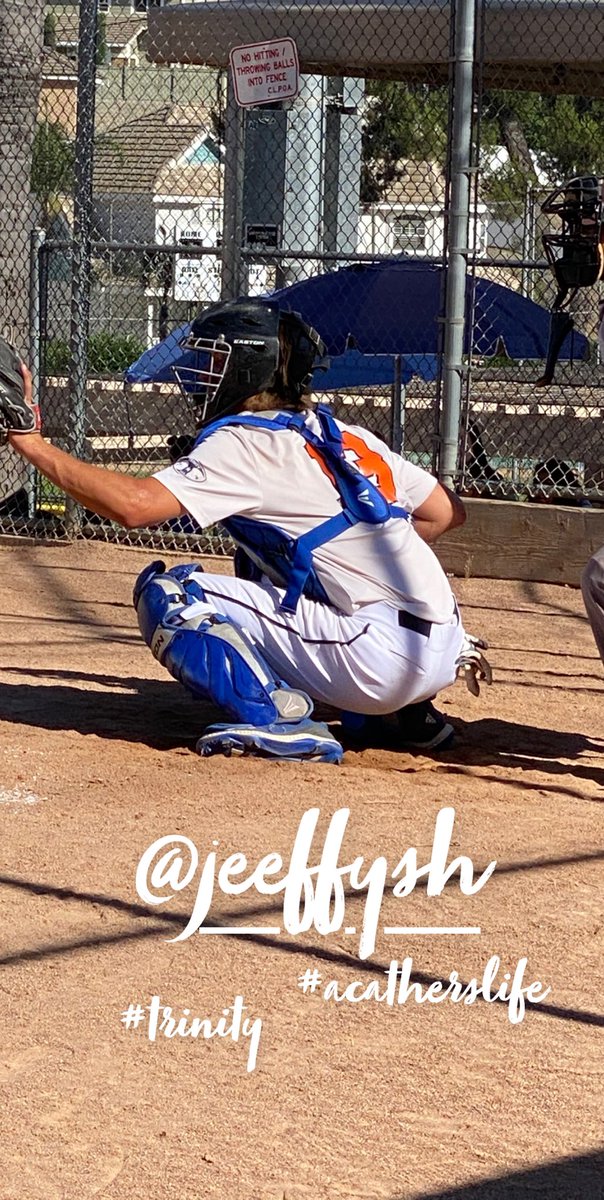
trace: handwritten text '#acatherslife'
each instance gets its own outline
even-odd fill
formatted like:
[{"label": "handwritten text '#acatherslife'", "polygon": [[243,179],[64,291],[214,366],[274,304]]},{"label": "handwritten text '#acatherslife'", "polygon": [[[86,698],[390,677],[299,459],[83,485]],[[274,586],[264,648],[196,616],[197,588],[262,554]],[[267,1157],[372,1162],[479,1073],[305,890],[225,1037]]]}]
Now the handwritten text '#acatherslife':
[{"label": "handwritten text '#acatherslife'", "polygon": [[425,880],[427,896],[439,896],[452,876],[458,874],[458,885],[463,895],[471,896],[483,888],[495,869],[496,861],[492,861],[475,881],[473,861],[463,854],[448,862],[456,810],[446,806],[437,815],[430,858],[423,866],[418,863],[418,849],[409,846],[391,869],[385,855],[367,863],[362,855],[342,864],[340,858],[350,810],[344,807],[333,814],[322,845],[312,853],[321,809],[311,808],[301,818],[288,861],[276,852],[268,852],[254,867],[242,852],[231,853],[219,866],[215,849],[209,852],[199,872],[200,857],[196,845],[188,838],[174,833],[158,839],[143,853],[136,871],[136,890],[144,903],[162,905],[192,885],[196,890],[190,920],[173,941],[184,941],[201,928],[210,911],[216,890],[228,896],[239,896],[252,889],[264,896],[282,895],[283,925],[292,936],[314,929],[325,936],[340,930],[345,923],[347,893],[365,894],[359,945],[359,958],[366,959],[374,952],[385,888],[397,899],[410,895],[420,880]]}]

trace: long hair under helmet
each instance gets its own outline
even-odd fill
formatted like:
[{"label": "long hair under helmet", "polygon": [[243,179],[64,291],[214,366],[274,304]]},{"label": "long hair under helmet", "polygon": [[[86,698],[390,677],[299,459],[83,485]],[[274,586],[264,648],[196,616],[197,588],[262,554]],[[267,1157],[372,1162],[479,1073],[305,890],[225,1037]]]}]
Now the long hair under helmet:
[{"label": "long hair under helmet", "polygon": [[237,300],[213,305],[198,315],[179,345],[193,356],[192,364],[173,368],[180,390],[195,407],[198,428],[238,409],[250,397],[266,391],[274,391],[276,398],[275,407],[296,407],[309,386],[313,370],[325,353],[325,347],[318,333],[296,313],[279,310],[278,306],[245,297]]}]

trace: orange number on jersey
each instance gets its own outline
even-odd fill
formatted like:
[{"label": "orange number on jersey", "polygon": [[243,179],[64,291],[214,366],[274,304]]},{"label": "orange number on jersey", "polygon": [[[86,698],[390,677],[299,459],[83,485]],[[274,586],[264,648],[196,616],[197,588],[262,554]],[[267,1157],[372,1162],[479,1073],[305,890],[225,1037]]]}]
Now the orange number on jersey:
[{"label": "orange number on jersey", "polygon": [[[354,457],[354,465],[365,477],[372,480],[386,499],[392,503],[396,501],[396,490],[393,475],[388,465],[378,452],[370,449],[361,438],[345,430],[342,435],[343,450],[351,452]],[[319,454],[312,446],[307,443],[306,450],[312,458],[316,460],[323,471],[334,484],[334,479],[332,473],[322,460]]]},{"label": "orange number on jersey", "polygon": [[355,465],[365,477],[372,480],[386,499],[392,503],[396,501],[396,490],[392,471],[378,452],[369,448],[361,438],[345,430],[342,436],[343,448],[354,453]]}]

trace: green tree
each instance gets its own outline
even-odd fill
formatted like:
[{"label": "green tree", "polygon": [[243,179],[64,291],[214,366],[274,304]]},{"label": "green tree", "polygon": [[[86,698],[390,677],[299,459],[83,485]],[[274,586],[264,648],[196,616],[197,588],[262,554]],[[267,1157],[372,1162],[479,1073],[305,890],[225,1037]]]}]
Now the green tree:
[{"label": "green tree", "polygon": [[41,207],[44,226],[47,227],[57,209],[60,197],[71,192],[73,185],[74,155],[74,145],[59,124],[43,121],[37,124],[34,136],[32,151],[31,187],[38,199]]},{"label": "green tree", "polygon": [[[528,184],[537,184],[539,175],[545,174],[553,187],[576,174],[604,174],[604,100],[570,95],[552,95],[504,90],[488,90],[482,97],[479,130],[483,197],[506,203],[511,212],[521,212]],[[368,103],[363,139],[362,201],[369,202],[383,199],[389,189],[402,175],[402,163],[404,159],[433,160],[444,166],[447,134],[447,90],[423,85],[379,81],[368,85]],[[498,162],[495,156],[501,146],[507,151],[507,161]]]},{"label": "green tree", "polygon": [[[511,208],[520,211],[527,185],[536,182],[538,173],[545,174],[553,187],[566,179],[579,174],[604,174],[604,100],[568,95],[549,95],[504,91],[490,91],[484,94],[481,130],[484,194],[489,198],[508,202]],[[501,165],[492,162],[492,154],[496,146],[504,146],[508,152],[509,160]]]},{"label": "green tree", "polygon": [[404,171],[404,160],[434,161],[443,166],[446,152],[447,122],[447,89],[393,82],[376,81],[367,85],[368,102],[362,142],[363,158],[361,185],[361,198],[364,203],[376,202],[384,198],[391,186],[402,178]]},{"label": "green tree", "polygon": [[107,17],[105,12],[98,12],[96,39],[96,62],[97,66],[102,66],[107,64],[110,60],[107,38]]}]

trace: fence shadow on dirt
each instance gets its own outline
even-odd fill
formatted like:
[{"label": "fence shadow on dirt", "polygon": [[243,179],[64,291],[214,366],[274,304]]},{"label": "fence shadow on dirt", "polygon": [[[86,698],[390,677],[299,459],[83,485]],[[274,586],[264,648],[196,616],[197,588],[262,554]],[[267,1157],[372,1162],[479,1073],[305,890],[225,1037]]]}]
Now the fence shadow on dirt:
[{"label": "fence shadow on dirt", "polygon": [[[458,718],[450,718],[457,735],[451,749],[438,751],[437,770],[454,774],[475,767],[491,767],[529,771],[572,777],[604,786],[604,739],[596,739],[575,730],[564,731],[515,722],[499,718],[489,717],[466,722]],[[396,752],[401,741],[397,726],[385,724],[380,729],[374,728],[368,738],[363,733],[343,739],[345,747],[354,750],[371,748]],[[590,761],[588,755],[597,755],[600,761]]]},{"label": "fence shadow on dirt", "polygon": [[[80,679],[103,684],[112,690],[105,691],[63,683],[0,683],[0,719],[18,725],[26,725],[49,730],[70,730],[82,734],[146,745],[154,749],[167,750],[192,746],[209,722],[220,719],[217,711],[202,702],[196,703],[176,682],[123,678],[116,680],[111,676],[81,675]],[[56,676],[73,677],[73,672],[52,672]],[[13,674],[21,668],[5,668],[5,675]]]},{"label": "fence shadow on dirt", "polygon": [[[58,681],[52,683],[0,682],[0,720],[51,730],[68,729],[105,738],[132,741],[160,750],[191,746],[208,723],[222,719],[219,711],[203,701],[195,701],[175,682],[81,672],[14,667],[4,668],[5,676],[40,676]],[[564,731],[526,725],[497,718],[488,718],[466,723],[454,718],[458,736],[453,747],[438,755],[438,771],[454,774],[484,767],[540,772],[604,786],[604,765],[590,759],[590,754],[604,760],[604,739],[595,739],[574,730]],[[379,749],[398,752],[397,730],[387,728],[383,735],[361,740],[343,737],[345,750]],[[330,722],[335,715],[330,710],[322,710],[317,714]],[[382,765],[387,769],[396,769],[395,761]],[[98,691],[98,685],[112,690]],[[85,684],[97,685],[93,690]]]},{"label": "fence shadow on dirt", "polygon": [[[412,1200],[520,1200],[528,1197],[545,1200],[602,1200],[604,1193],[604,1151],[598,1150],[593,1152],[559,1160],[533,1168],[442,1191],[415,1193]],[[390,1197],[390,1200],[411,1200],[406,1193]]]}]

